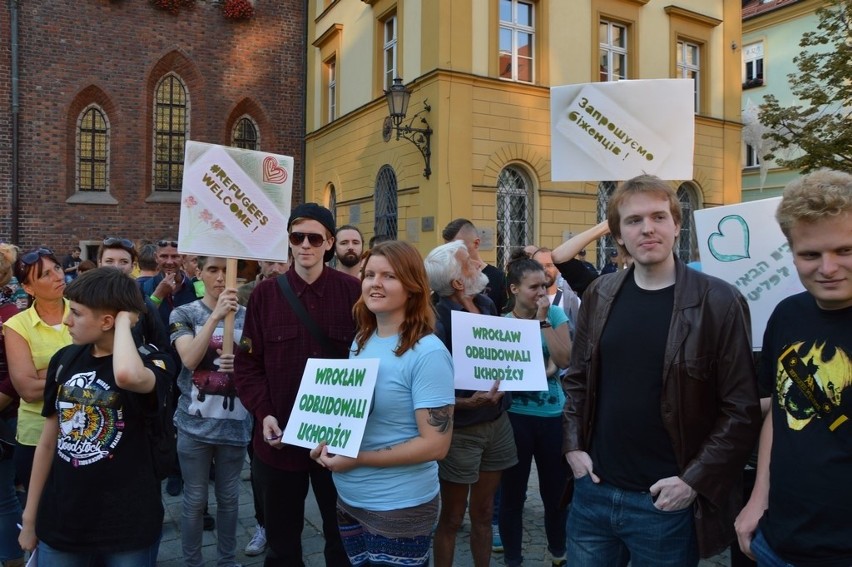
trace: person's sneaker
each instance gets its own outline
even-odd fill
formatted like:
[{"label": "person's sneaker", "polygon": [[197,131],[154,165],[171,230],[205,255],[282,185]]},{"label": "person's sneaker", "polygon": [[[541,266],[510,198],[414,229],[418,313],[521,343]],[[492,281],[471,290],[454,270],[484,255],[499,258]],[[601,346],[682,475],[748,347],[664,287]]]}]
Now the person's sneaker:
[{"label": "person's sneaker", "polygon": [[203,515],[203,531],[211,531],[215,529],[215,520],[212,515],[211,516],[206,510]]},{"label": "person's sneaker", "polygon": [[168,476],[166,483],[166,491],[169,495],[173,496],[177,496],[181,493],[182,487],[183,482],[181,476]]},{"label": "person's sneaker", "polygon": [[492,552],[498,553],[502,553],[504,550],[500,533],[499,528],[497,524],[492,524]]},{"label": "person's sneaker", "polygon": [[265,529],[263,526],[257,525],[254,534],[249,542],[246,546],[244,552],[248,556],[256,556],[265,552],[267,546],[267,542]]},{"label": "person's sneaker", "polygon": [[551,553],[549,553],[551,557],[551,565],[554,567],[563,567],[567,566],[567,558],[565,553],[560,556],[555,556]]}]

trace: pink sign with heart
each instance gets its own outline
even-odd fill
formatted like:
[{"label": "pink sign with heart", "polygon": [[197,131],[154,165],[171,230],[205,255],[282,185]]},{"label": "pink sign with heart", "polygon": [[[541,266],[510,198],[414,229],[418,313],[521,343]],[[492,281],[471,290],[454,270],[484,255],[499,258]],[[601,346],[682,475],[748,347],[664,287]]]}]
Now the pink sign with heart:
[{"label": "pink sign with heart", "polygon": [[263,179],[265,183],[281,184],[285,183],[288,175],[286,169],[280,166],[275,158],[271,156],[267,156],[263,161]]}]

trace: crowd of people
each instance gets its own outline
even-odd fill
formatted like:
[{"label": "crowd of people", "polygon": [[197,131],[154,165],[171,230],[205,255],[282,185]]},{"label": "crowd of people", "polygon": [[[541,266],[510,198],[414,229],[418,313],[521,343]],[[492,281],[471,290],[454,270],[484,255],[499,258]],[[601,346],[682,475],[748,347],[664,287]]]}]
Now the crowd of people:
[{"label": "crowd of people", "polygon": [[[78,248],[61,261],[45,246],[26,251],[0,243],[0,565],[21,566],[31,551],[38,566],[155,566],[164,515],[161,490],[182,498],[180,533],[184,564],[202,566],[202,531],[217,530],[217,565],[236,566],[239,480],[248,450],[257,527],[244,553],[262,555],[266,566],[303,566],[302,532],[309,486],[321,511],[326,565],[455,565],[456,537],[467,513],[470,519],[470,554],[476,567],[487,566],[498,551],[508,567],[523,566],[524,509],[532,463],[536,464],[551,566],[691,566],[736,542],[731,565],[838,567],[852,565],[852,488],[852,423],[849,419],[852,360],[852,175],[822,169],[788,185],[776,215],[805,291],[781,301],[767,324],[759,365],[753,362],[749,306],[737,288],[680,262],[674,253],[682,222],[679,200],[668,183],[646,174],[621,183],[609,202],[606,220],[551,249],[533,245],[517,250],[503,271],[481,260],[479,232],[469,219],[455,219],[441,231],[445,242],[423,257],[411,243],[384,239],[366,244],[357,226],[337,226],[331,211],[314,203],[297,205],[289,218],[287,260],[261,262],[258,277],[238,287],[228,287],[226,258],[182,255],[170,238],[140,245],[120,236],[103,239],[94,267],[85,268]],[[361,446],[355,457],[335,454],[324,441],[309,450],[282,442],[308,358],[379,359],[378,374]],[[481,391],[454,389],[453,312],[535,321],[538,327],[546,390],[505,392],[498,379]],[[586,247],[609,233],[620,248],[602,274],[586,258]],[[744,471],[754,450],[758,456],[752,493],[740,490]],[[207,509],[211,480],[216,498],[215,518]]]}]

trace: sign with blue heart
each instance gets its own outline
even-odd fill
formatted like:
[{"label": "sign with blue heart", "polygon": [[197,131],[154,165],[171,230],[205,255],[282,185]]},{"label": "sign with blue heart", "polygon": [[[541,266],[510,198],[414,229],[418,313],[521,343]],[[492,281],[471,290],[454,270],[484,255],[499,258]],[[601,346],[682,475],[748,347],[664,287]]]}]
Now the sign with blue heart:
[{"label": "sign with blue heart", "polygon": [[757,201],[703,209],[694,212],[695,225],[702,270],[734,285],[747,298],[751,314],[753,347],[758,350],[761,346],[764,330],[769,317],[777,304],[786,297],[804,290],[798,278],[789,246],[775,219],[775,213],[780,202],[780,197]]}]

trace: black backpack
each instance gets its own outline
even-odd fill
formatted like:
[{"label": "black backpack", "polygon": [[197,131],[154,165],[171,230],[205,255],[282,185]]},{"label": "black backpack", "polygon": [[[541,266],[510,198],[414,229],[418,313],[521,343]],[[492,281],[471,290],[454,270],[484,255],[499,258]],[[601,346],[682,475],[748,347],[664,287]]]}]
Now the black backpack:
[{"label": "black backpack", "polygon": [[[176,431],[173,422],[172,408],[175,392],[174,380],[169,379],[165,385],[166,391],[155,413],[144,413],[145,429],[149,443],[155,476],[159,480],[163,480],[170,474],[176,460]],[[72,345],[63,348],[56,372],[56,380],[58,384],[63,370],[68,367],[89,345]],[[159,350],[153,345],[142,345],[137,349],[141,357],[145,357]]]}]

